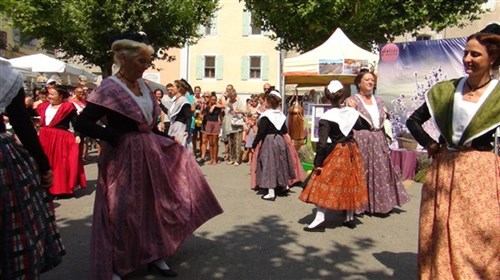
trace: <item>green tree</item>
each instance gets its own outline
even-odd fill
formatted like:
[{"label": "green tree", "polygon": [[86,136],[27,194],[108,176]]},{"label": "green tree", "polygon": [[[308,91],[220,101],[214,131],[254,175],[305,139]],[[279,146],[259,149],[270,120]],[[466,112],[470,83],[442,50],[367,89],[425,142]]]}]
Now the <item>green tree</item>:
[{"label": "green tree", "polygon": [[79,56],[83,62],[100,66],[104,77],[108,76],[111,72],[112,58],[110,53],[111,37],[128,32],[144,31],[148,36],[149,43],[156,49],[161,50],[159,58],[168,59],[167,49],[173,47],[181,47],[187,43],[193,43],[199,38],[198,27],[209,23],[213,15],[218,8],[218,0],[72,0],[2,0],[0,4],[0,11],[11,20],[13,26],[19,28],[23,40],[30,39],[42,39],[42,48],[61,50],[68,57]]},{"label": "green tree", "polygon": [[245,0],[246,9],[250,11],[254,20],[261,21],[263,29],[274,32],[273,39],[279,39],[278,49],[307,51],[323,43],[339,26],[353,42],[365,48],[370,46],[372,41],[379,42],[392,41],[395,37],[427,26],[437,31],[454,26],[462,27],[473,20],[478,19],[478,15],[482,13],[481,4],[488,1],[485,0],[348,0]]}]

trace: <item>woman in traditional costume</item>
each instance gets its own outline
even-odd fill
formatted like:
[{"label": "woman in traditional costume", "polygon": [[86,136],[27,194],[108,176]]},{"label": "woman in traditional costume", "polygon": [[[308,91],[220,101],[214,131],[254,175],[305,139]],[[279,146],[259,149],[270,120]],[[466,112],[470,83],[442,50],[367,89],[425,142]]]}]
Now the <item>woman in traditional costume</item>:
[{"label": "woman in traditional costume", "polygon": [[[306,179],[307,175],[302,166],[298,153],[295,148],[292,140],[288,132],[288,127],[287,129],[287,133],[283,134],[283,137],[288,148],[290,155],[294,171],[294,177],[288,180],[286,186],[279,187],[278,189],[283,195],[289,192],[291,186],[295,185],[302,182],[302,180]],[[262,145],[258,144],[252,153],[251,168],[251,175],[250,186],[252,190],[257,190],[260,188],[256,181],[257,160],[259,156],[261,146]],[[260,111],[259,116],[269,109],[266,107],[265,96],[269,94],[269,91],[267,94],[263,94],[259,95],[259,101],[262,95],[262,104],[260,107]],[[281,103],[277,106],[277,110],[281,111]]]},{"label": "woman in traditional costume", "polygon": [[[88,89],[86,92],[83,87],[76,87],[73,92],[74,93],[73,97],[69,98],[69,102],[73,103],[77,110],[77,114],[80,114],[83,109],[86,105],[86,96]],[[86,160],[88,156],[89,144],[90,140],[89,138],[82,135],[80,135],[81,140],[79,145],[81,158],[82,158],[82,161],[86,161]]]},{"label": "woman in traditional costume", "polygon": [[391,161],[389,148],[383,126],[386,115],[385,105],[381,99],[373,94],[375,83],[375,76],[369,72],[362,72],[356,76],[354,82],[359,93],[349,99],[356,102],[356,108],[363,117],[368,120],[371,126],[370,130],[354,130],[354,137],[363,156],[365,166],[369,203],[362,209],[355,212],[359,213],[367,212],[369,213],[388,214],[396,205],[400,207],[409,201],[409,197],[402,183],[400,174],[395,169]]},{"label": "woman in traditional costume", "polygon": [[[420,279],[498,279],[500,275],[500,204],[499,200],[500,188],[500,157],[493,152],[494,131],[500,126],[500,85],[498,80],[491,78],[492,69],[497,69],[500,64],[500,35],[477,33],[468,37],[464,52],[463,61],[466,77],[438,83],[430,89],[426,96],[426,102],[411,115],[406,124],[414,137],[427,151],[433,159],[432,164],[427,173],[422,191],[420,214],[418,259]],[[432,117],[440,133],[439,142],[434,141],[421,126]]]},{"label": "woman in traditional costume", "polygon": [[172,105],[168,112],[171,121],[171,125],[167,134],[172,137],[181,144],[187,149],[192,152],[193,151],[193,147],[191,142],[190,133],[192,119],[192,115],[191,104],[188,100],[186,96],[187,91],[185,83],[177,79],[174,83],[174,90],[175,94]]},{"label": "woman in traditional costume", "polygon": [[77,110],[73,103],[67,101],[69,94],[65,89],[57,87],[48,89],[48,101],[38,106],[37,111],[40,116],[41,127],[39,134],[40,141],[45,152],[53,169],[54,177],[54,181],[49,190],[52,195],[69,195],[73,194],[74,190],[80,187],[86,188],[86,179],[79,145],[81,140],[78,132],[73,133],[69,131],[71,123],[74,126],[77,116]]},{"label": "woman in traditional costume", "polygon": [[[89,135],[103,140],[98,166],[99,170],[92,230],[91,245],[92,279],[118,279],[146,265],[151,269],[166,277],[176,276],[163,259],[174,254],[185,240],[202,224],[222,212],[221,208],[191,153],[181,145],[157,131],[156,120],[160,113],[160,108],[151,90],[141,77],[144,71],[149,68],[154,51],[148,44],[128,39],[120,39],[111,44],[115,62],[120,68],[116,74],[107,78],[90,95],[87,101],[87,106],[79,117],[76,128]],[[95,123],[104,117],[106,122],[106,128]],[[176,127],[174,113],[173,126]]]},{"label": "woman in traditional costume", "polygon": [[[311,232],[325,230],[325,210],[346,210],[344,225],[352,229],[356,226],[353,215],[355,210],[359,210],[366,206],[368,199],[363,159],[359,149],[353,137],[353,129],[368,129],[369,125],[355,109],[341,105],[344,101],[343,85],[338,80],[332,80],[325,91],[325,95],[330,101],[333,108],[327,111],[322,115],[318,125],[319,129],[319,141],[317,145],[313,172],[299,199],[307,203],[312,203],[316,205],[316,218],[303,230]],[[350,100],[350,105],[355,106],[354,102]]]},{"label": "woman in traditional costume", "polygon": [[18,138],[22,142],[22,146],[16,143],[13,136],[7,133],[4,122],[0,122],[0,247],[0,279],[39,279],[41,273],[49,270],[61,263],[62,257],[65,253],[55,221],[54,207],[48,193],[47,188],[52,184],[53,176],[49,162],[41,146],[24,104],[25,93],[23,87],[23,76],[14,70],[8,61],[0,60],[0,120],[5,112]]},{"label": "woman in traditional costume", "polygon": [[260,148],[255,162],[256,166],[256,184],[261,188],[268,189],[268,193],[260,197],[265,200],[274,201],[276,196],[275,188],[282,188],[287,189],[289,180],[295,178],[295,172],[289,148],[283,136],[287,133],[287,129],[285,121],[286,117],[278,108],[281,101],[281,97],[278,91],[272,91],[268,94],[266,94],[264,103],[269,109],[262,113],[258,121],[258,125],[257,134],[253,142],[252,148],[255,150],[260,143]]}]

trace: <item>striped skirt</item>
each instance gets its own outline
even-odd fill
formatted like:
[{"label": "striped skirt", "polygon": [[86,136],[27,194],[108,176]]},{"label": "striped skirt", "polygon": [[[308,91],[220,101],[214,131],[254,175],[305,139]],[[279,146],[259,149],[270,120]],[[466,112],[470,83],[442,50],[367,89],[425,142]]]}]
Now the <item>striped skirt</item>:
[{"label": "striped skirt", "polygon": [[260,149],[257,155],[256,168],[256,185],[260,188],[269,188],[286,187],[289,181],[296,178],[293,162],[289,149],[283,136],[268,134],[261,143]]},{"label": "striped skirt", "polygon": [[11,136],[0,132],[0,223],[1,227],[0,234],[1,249],[0,254],[1,270],[0,279],[39,279],[39,274],[56,266],[60,263],[65,253],[56,224],[53,206],[46,189],[40,188],[40,176],[36,164],[25,149],[14,142]]}]

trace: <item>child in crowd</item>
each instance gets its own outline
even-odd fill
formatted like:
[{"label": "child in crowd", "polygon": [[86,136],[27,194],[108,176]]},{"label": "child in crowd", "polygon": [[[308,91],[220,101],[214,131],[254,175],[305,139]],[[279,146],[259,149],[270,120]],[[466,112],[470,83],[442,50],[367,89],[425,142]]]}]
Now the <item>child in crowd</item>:
[{"label": "child in crowd", "polygon": [[248,161],[248,165],[250,165],[251,164],[253,155],[252,146],[255,136],[257,133],[257,123],[258,115],[259,114],[255,113],[254,114],[250,114],[247,116],[247,120],[244,126],[243,140],[244,144],[243,161]]}]

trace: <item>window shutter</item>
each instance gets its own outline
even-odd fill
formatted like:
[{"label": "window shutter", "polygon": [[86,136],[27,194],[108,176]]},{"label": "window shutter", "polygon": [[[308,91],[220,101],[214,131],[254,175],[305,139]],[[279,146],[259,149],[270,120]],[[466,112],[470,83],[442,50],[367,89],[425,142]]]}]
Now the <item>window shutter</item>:
[{"label": "window shutter", "polygon": [[216,55],[216,69],[215,73],[217,81],[218,80],[222,80],[223,78],[223,57],[218,55],[217,57]]},{"label": "window shutter", "polygon": [[251,15],[250,12],[246,11],[243,11],[243,21],[242,32],[242,36],[249,36],[250,32],[250,19]]},{"label": "window shutter", "polygon": [[249,76],[249,57],[247,56],[242,56],[241,73],[241,79],[244,81],[248,80]]},{"label": "window shutter", "polygon": [[211,22],[211,29],[210,27],[211,34],[212,36],[216,36],[217,34],[217,21],[218,23],[217,17],[214,17]]},{"label": "window shutter", "polygon": [[200,55],[199,54],[196,58],[196,79],[198,80],[202,80],[204,75],[204,57]]},{"label": "window shutter", "polygon": [[261,79],[265,81],[268,81],[269,79],[269,57],[266,55],[265,55],[261,57]]},{"label": "window shutter", "polygon": [[199,25],[197,31],[198,34],[202,36],[206,35],[205,34],[205,26],[203,25]]}]

